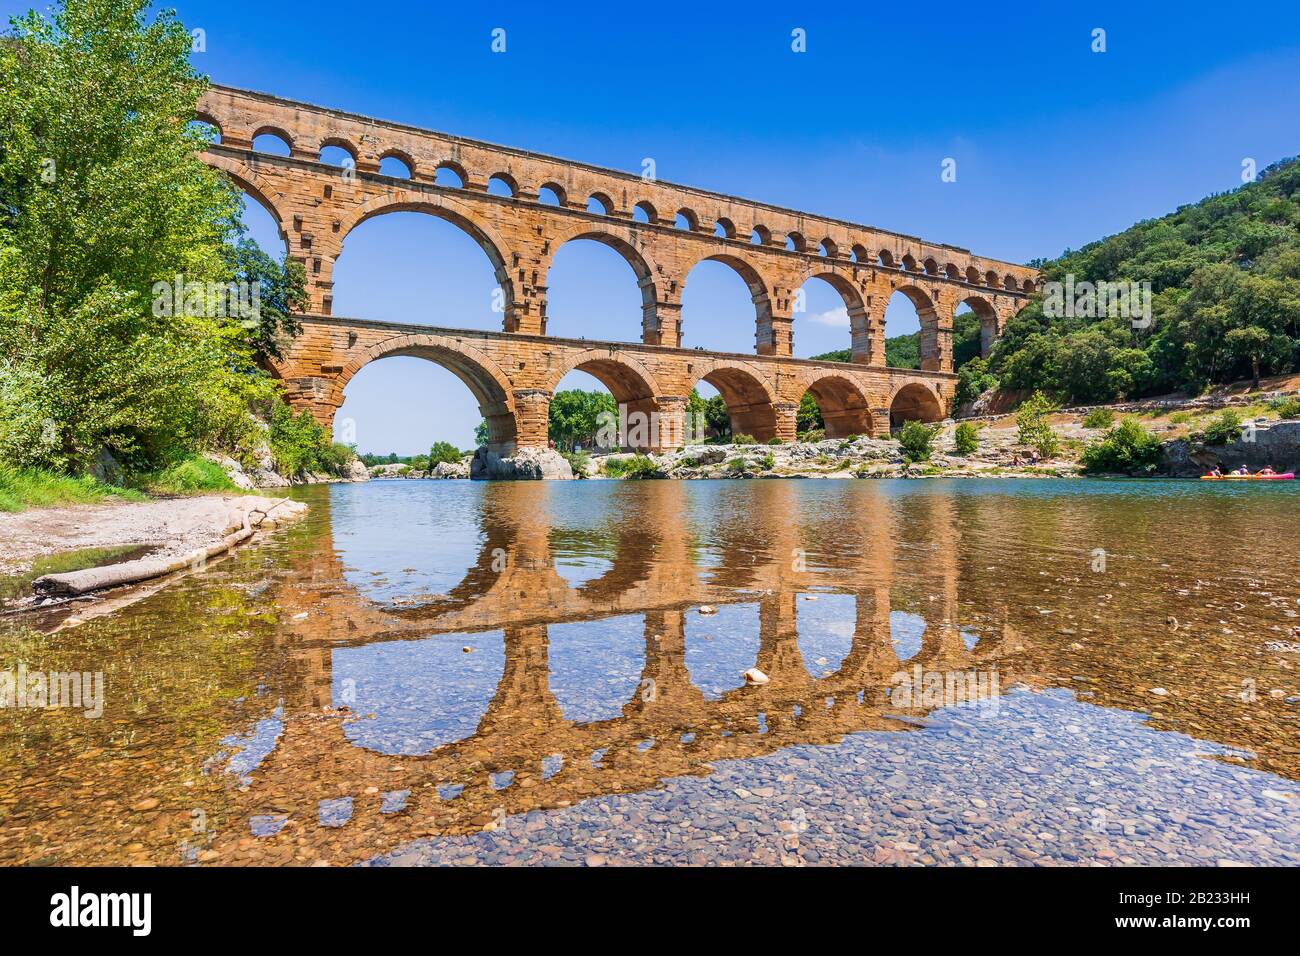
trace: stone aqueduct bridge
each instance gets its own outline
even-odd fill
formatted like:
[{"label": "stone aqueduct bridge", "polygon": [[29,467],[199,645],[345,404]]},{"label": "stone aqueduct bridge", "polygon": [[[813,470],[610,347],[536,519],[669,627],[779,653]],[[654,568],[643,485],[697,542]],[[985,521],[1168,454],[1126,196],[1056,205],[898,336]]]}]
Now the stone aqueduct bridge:
[{"label": "stone aqueduct bridge", "polygon": [[[794,439],[796,409],[805,390],[816,396],[831,436],[884,433],[894,419],[941,419],[954,391],[951,336],[954,311],[965,302],[980,316],[985,350],[1039,282],[1037,271],[904,235],[666,182],[227,87],[212,87],[199,102],[196,117],[215,126],[221,137],[203,156],[267,209],[277,222],[291,256],[305,264],[310,304],[304,330],[277,368],[293,402],[329,425],[352,375],[370,361],[392,355],[417,355],[444,365],[465,381],[480,403],[494,451],[545,445],[548,402],[562,376],[577,368],[596,376],[630,412],[658,413],[660,426],[649,447],[668,449],[681,446],[686,398],[700,379],[716,387],[732,412],[733,428],[759,438]],[[494,333],[347,320],[332,316],[334,265],[350,232],[369,218],[395,211],[419,211],[450,221],[470,234],[490,257],[501,292],[503,331]],[[596,240],[615,249],[635,271],[644,300],[641,343],[602,343],[549,336],[546,294],[550,266],[563,243],[578,239]],[[725,263],[747,282],[755,310],[755,353],[725,353],[682,349],[682,295],[690,269],[705,259]],[[824,279],[842,296],[850,320],[852,363],[819,362],[791,359],[793,322],[801,287],[812,278]],[[921,318],[921,371],[885,368],[884,310],[895,291],[907,295]],[[291,148],[289,157],[256,152],[252,142],[265,132],[277,135]],[[321,162],[321,150],[339,146],[353,157],[352,169]],[[380,162],[390,157],[400,160],[410,177],[380,174]],[[452,169],[463,185],[451,188],[434,182],[439,169]],[[490,180],[510,193],[488,192]]]}]

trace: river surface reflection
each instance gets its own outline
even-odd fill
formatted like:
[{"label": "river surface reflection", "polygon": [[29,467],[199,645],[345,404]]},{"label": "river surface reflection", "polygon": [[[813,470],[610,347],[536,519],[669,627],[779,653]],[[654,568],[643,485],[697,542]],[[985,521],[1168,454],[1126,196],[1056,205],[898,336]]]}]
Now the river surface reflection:
[{"label": "river surface reflection", "polygon": [[[1300,497],[1291,489],[1147,482],[765,481],[505,483],[390,481],[302,489],[309,518],[113,615],[49,635],[12,618],[0,625],[0,670],[103,671],[107,700],[99,720],[68,710],[0,710],[0,861],[8,863],[402,864],[415,863],[965,863],[1300,863],[1300,617],[1291,534]],[[744,681],[750,667],[770,678],[758,687]]]}]

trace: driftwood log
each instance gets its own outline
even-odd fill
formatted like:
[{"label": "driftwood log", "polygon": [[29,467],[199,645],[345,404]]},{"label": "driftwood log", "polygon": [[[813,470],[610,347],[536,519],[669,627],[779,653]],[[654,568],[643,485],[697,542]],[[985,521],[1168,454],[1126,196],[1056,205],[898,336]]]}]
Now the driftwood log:
[{"label": "driftwood log", "polygon": [[301,514],[305,506],[286,498],[270,503],[260,499],[256,506],[241,512],[234,512],[223,537],[212,544],[177,556],[158,558],[147,557],[118,564],[42,576],[32,583],[34,594],[49,597],[74,597],[97,591],[136,583],[184,570],[201,568],[209,560],[248,540],[258,527],[274,527],[279,521],[272,513],[281,510],[284,517]]}]

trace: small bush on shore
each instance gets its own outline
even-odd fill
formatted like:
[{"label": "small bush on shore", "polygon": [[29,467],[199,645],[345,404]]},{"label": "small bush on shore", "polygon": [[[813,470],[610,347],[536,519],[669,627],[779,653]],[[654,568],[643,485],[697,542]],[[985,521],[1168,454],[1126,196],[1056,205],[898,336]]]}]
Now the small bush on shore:
[{"label": "small bush on shore", "polygon": [[1084,471],[1088,473],[1119,473],[1128,474],[1153,471],[1160,461],[1161,445],[1160,439],[1135,419],[1129,418],[1112,427],[1103,438],[1089,444],[1083,451],[1082,460]]},{"label": "small bush on shore", "polygon": [[774,436],[765,443],[770,446],[778,446],[784,444],[783,440],[778,436]]},{"label": "small bush on shore", "polygon": [[731,444],[736,445],[753,445],[757,444],[757,440],[753,436],[742,433],[738,433],[732,436]]},{"label": "small bush on shore", "polygon": [[938,429],[917,421],[910,421],[905,423],[897,436],[905,458],[910,462],[916,462],[928,460],[933,452],[933,441]]},{"label": "small bush on shore", "polygon": [[607,459],[604,463],[604,471],[607,476],[618,478],[633,479],[643,479],[660,477],[658,467],[652,459],[644,455],[638,454],[627,458],[615,458]]},{"label": "small bush on shore", "polygon": [[437,441],[432,446],[428,458],[428,467],[431,468],[440,463],[459,463],[464,454],[447,441]]},{"label": "small bush on shore", "polygon": [[141,486],[150,493],[182,495],[208,491],[231,491],[238,490],[225,471],[217,464],[200,456],[192,456],[177,462],[154,474],[145,476],[140,481]]},{"label": "small bush on shore", "polygon": [[968,422],[963,422],[957,425],[954,435],[955,446],[958,453],[964,455],[968,455],[976,451],[979,445],[978,429],[974,423]]},{"label": "small bush on shore", "polygon": [[1275,399],[1270,402],[1270,408],[1283,419],[1291,419],[1300,418],[1300,397],[1290,396]]},{"label": "small bush on shore", "polygon": [[1232,409],[1224,409],[1219,415],[1213,418],[1200,435],[1200,439],[1205,445],[1220,446],[1235,442],[1241,438],[1242,428],[1242,421],[1240,415]]},{"label": "small bush on shore", "polygon": [[587,469],[589,461],[589,456],[585,451],[567,452],[560,452],[560,455],[568,462],[575,477],[582,479],[587,478]]},{"label": "small bush on shore", "polygon": [[1083,427],[1093,429],[1105,429],[1113,425],[1115,418],[1114,412],[1108,408],[1096,408],[1091,411],[1083,418],[1082,423]]},{"label": "small bush on shore", "polygon": [[1040,391],[1036,391],[1032,396],[1021,404],[1017,412],[1018,442],[1035,449],[1043,459],[1052,459],[1059,451],[1059,441],[1046,417],[1057,410],[1057,405]]}]

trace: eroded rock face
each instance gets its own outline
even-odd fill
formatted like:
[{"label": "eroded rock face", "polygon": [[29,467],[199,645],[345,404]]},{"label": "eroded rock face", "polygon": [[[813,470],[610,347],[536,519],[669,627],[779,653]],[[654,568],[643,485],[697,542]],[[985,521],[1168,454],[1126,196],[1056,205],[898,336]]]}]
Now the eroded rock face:
[{"label": "eroded rock face", "polygon": [[553,449],[523,448],[510,457],[501,457],[484,446],[476,451],[470,465],[470,478],[477,480],[562,480],[573,479],[574,475],[568,461]]},{"label": "eroded rock face", "polygon": [[1181,438],[1163,445],[1162,472],[1177,477],[1197,477],[1217,465],[1225,472],[1243,466],[1254,472],[1266,466],[1280,473],[1300,471],[1300,421],[1281,421],[1257,426],[1250,435],[1224,446],[1204,446]]}]

